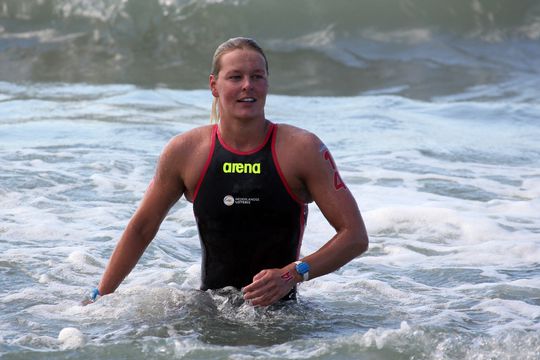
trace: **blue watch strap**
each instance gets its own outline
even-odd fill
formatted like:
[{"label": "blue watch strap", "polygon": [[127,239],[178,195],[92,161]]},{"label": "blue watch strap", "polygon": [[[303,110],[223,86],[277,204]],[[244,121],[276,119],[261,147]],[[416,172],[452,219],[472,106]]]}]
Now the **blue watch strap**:
[{"label": "blue watch strap", "polygon": [[296,270],[298,273],[298,274],[302,276],[304,282],[305,281],[309,280],[309,273],[310,267],[308,263],[301,261],[297,261],[295,262],[296,266]]},{"label": "blue watch strap", "polygon": [[98,288],[95,288],[91,291],[90,298],[93,301],[91,302],[95,302],[101,295]]}]

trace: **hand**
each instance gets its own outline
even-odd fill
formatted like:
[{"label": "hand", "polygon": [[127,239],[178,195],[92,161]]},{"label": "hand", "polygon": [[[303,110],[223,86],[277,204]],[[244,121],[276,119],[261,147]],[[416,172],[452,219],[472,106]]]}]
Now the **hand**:
[{"label": "hand", "polygon": [[88,298],[89,299],[84,299],[81,303],[82,306],[86,306],[95,302],[93,301],[92,300]]},{"label": "hand", "polygon": [[244,299],[251,302],[252,305],[257,306],[268,306],[280,300],[293,288],[296,283],[293,275],[289,271],[282,269],[266,269],[261,271],[253,277],[253,282],[242,289],[244,295]]},{"label": "hand", "polygon": [[98,300],[101,296],[100,292],[98,288],[94,288],[88,295],[81,303],[82,306],[85,306],[90,304],[93,303]]}]

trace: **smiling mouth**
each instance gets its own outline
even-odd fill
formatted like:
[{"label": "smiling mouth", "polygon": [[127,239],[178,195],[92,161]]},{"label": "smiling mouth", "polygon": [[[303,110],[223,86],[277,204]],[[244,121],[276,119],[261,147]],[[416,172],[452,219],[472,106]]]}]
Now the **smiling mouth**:
[{"label": "smiling mouth", "polygon": [[256,99],[251,97],[246,97],[248,98],[244,98],[237,100],[237,102],[252,103],[256,102],[257,101]]}]

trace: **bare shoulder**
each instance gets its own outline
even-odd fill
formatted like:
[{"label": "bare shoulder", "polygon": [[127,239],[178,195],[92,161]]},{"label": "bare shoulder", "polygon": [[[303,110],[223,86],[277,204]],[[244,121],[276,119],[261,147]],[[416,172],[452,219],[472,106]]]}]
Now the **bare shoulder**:
[{"label": "bare shoulder", "polygon": [[278,140],[285,142],[288,146],[299,147],[305,148],[307,146],[311,147],[312,146],[316,147],[323,143],[314,133],[309,131],[292,125],[284,124],[278,124]]},{"label": "bare shoulder", "polygon": [[317,175],[317,171],[321,166],[321,152],[325,147],[321,140],[314,134],[307,130],[286,124],[279,124],[276,139],[276,143],[275,147],[277,155],[277,159],[286,181],[294,194],[305,203],[310,203],[313,199],[309,185],[310,179]]},{"label": "bare shoulder", "polygon": [[205,126],[198,127],[184,133],[177,135],[168,142],[163,151],[164,154],[185,156],[186,155],[198,151],[208,145],[211,139],[211,136],[213,125],[207,125]]},{"label": "bare shoulder", "polygon": [[173,167],[182,172],[185,167],[189,167],[192,163],[197,162],[206,150],[207,154],[210,146],[212,127],[211,125],[196,128],[175,136],[165,145],[160,155],[160,163],[168,167]]},{"label": "bare shoulder", "polygon": [[211,146],[213,125],[207,125],[198,127],[176,136],[171,139],[164,148],[160,156],[158,173],[171,174],[176,174],[175,177],[183,184],[185,197],[191,199],[194,190],[205,163],[209,155]]},{"label": "bare shoulder", "polygon": [[[305,155],[314,151],[317,152],[324,146],[321,140],[316,135],[309,131],[298,127],[286,124],[278,124],[278,128],[277,141],[279,146],[287,150],[287,152],[294,151],[294,154]],[[300,150],[300,153],[296,152]]]}]

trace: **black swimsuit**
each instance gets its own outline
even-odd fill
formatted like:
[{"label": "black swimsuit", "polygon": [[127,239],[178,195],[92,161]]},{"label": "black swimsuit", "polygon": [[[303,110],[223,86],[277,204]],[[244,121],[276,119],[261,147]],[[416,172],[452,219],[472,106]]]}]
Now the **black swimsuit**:
[{"label": "black swimsuit", "polygon": [[212,142],[209,156],[194,193],[193,207],[202,246],[202,290],[217,289],[232,285],[239,289],[251,283],[254,276],[263,269],[280,268],[298,259],[305,222],[307,218],[307,205],[295,197],[288,186],[278,164],[275,149],[277,125],[271,124],[267,135],[262,145],[250,152],[240,152],[230,148],[222,140],[216,124],[212,132]]}]

